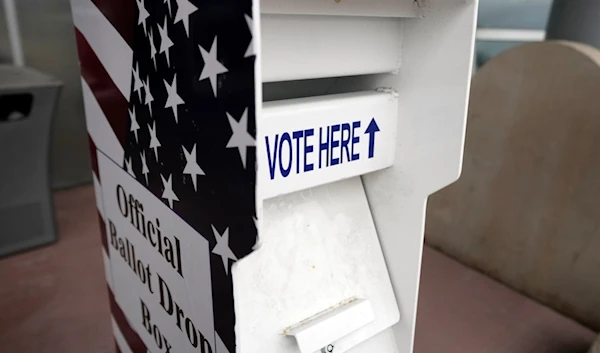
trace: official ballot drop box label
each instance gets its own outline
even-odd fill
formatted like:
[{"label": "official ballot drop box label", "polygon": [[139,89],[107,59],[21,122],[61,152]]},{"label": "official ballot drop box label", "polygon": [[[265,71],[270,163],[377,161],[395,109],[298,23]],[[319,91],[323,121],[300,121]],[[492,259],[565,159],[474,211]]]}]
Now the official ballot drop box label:
[{"label": "official ballot drop box label", "polygon": [[167,206],[110,159],[100,153],[98,160],[101,180],[113,286],[115,299],[128,320],[150,351],[155,352],[215,352],[215,340],[210,265],[210,251],[208,241],[174,213]]}]

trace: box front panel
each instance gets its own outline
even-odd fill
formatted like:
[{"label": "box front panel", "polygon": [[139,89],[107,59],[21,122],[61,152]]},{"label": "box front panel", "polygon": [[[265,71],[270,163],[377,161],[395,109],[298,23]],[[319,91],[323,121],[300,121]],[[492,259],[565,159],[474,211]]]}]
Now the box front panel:
[{"label": "box front panel", "polygon": [[116,342],[121,352],[235,352],[235,318],[231,266],[251,252],[257,240],[255,201],[256,164],[255,149],[255,60],[253,44],[252,1],[222,1],[215,3],[189,0],[71,0],[72,4],[95,183],[98,202]]}]

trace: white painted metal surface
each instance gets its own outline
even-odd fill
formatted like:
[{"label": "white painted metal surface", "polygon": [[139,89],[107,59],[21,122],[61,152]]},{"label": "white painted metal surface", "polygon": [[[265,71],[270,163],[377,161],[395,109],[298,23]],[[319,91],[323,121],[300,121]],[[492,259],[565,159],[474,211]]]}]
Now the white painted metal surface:
[{"label": "white painted metal surface", "polygon": [[[478,1],[463,2],[455,1],[452,5],[446,0],[429,0],[429,10],[425,9],[423,19],[404,19],[403,63],[399,76],[380,75],[360,81],[351,78],[338,80],[335,85],[322,86],[322,92],[326,91],[330,93],[359,89],[369,86],[381,86],[392,87],[399,92],[399,105],[397,147],[395,161],[392,167],[366,175],[362,178],[401,312],[402,320],[392,328],[398,353],[412,353],[413,348],[427,198],[431,194],[455,181],[461,173],[468,98],[469,94]],[[394,348],[386,334],[379,334],[348,353],[393,352]]]},{"label": "white painted metal surface", "polygon": [[[430,10],[425,11],[423,19],[404,21],[403,67],[394,87],[400,92],[399,103],[398,144],[394,167],[364,176],[363,180],[369,201],[401,311],[402,321],[393,327],[397,348],[400,353],[409,353],[413,351],[415,325],[424,231],[426,202],[429,195],[455,181],[461,173],[465,131],[478,1],[471,1],[450,5],[444,0],[429,0]],[[364,353],[367,351],[353,351],[350,353]],[[381,342],[384,346],[387,342],[383,337]],[[381,352],[385,350],[371,350]]]},{"label": "white painted metal surface", "polygon": [[333,307],[284,331],[287,335],[295,338],[301,353],[314,353],[328,347],[335,347],[331,344],[343,337],[368,324],[374,320],[374,315],[369,301],[365,299],[354,299],[335,307]]},{"label": "white painted metal surface", "polygon": [[261,15],[261,41],[262,81],[266,82],[355,75],[377,73],[392,72],[399,69],[401,62],[402,30],[401,19],[392,18],[330,16],[307,16]]},{"label": "white painted metal surface", "polygon": [[363,92],[270,102],[264,104],[262,114],[259,118],[260,129],[258,138],[259,194],[264,199],[372,172],[392,165],[396,148],[396,129],[398,117],[398,98],[395,92]]},{"label": "white painted metal surface", "polygon": [[[453,182],[460,175],[478,0],[431,0],[423,2],[422,19],[396,19],[400,32],[401,66],[398,75],[385,74],[390,71],[376,71],[384,74],[355,78],[343,78],[314,85],[314,95],[391,87],[399,93],[396,149],[394,166],[358,178],[353,178],[274,198],[259,203],[260,246],[256,252],[238,263],[234,269],[238,346],[243,353],[299,352],[296,342],[282,334],[282,330],[352,296],[367,298],[373,305],[376,321],[333,343],[336,352],[365,353],[411,353],[413,349],[426,202],[428,195]],[[326,48],[310,47],[316,57],[323,51],[325,60],[314,60],[303,67],[301,60],[277,61],[276,49],[266,42],[277,39],[283,47],[290,44],[272,30],[286,26],[285,16],[278,15],[280,22],[261,36],[263,52],[257,59],[267,81],[302,78],[334,76],[336,60],[347,56],[337,56],[335,45],[362,34],[340,31],[337,39],[331,40]],[[389,272],[395,295],[401,318],[399,322],[386,316],[391,303],[374,294],[357,294],[356,288],[366,291],[385,286],[388,280],[380,277],[377,285],[366,284],[374,278],[363,277],[364,270],[381,275],[371,264],[371,251],[361,251],[378,237],[386,257],[382,269]],[[280,65],[278,77],[268,72],[271,65]],[[305,35],[298,42],[311,47],[311,36]],[[269,127],[258,120],[258,137]],[[327,268],[326,273],[314,274],[314,269]],[[259,120],[264,113],[259,103]],[[293,56],[303,56],[300,48]],[[386,37],[384,28],[376,31]],[[259,139],[256,151],[262,151]],[[299,26],[290,32],[302,31]]]},{"label": "white painted metal surface", "polygon": [[414,0],[371,0],[367,1],[361,0],[305,0],[301,1],[293,0],[261,0],[261,13],[282,14],[326,15],[361,16],[394,17],[417,17],[417,6]]},{"label": "white painted metal surface", "polygon": [[336,352],[342,352],[361,343],[399,321],[398,308],[371,214],[360,178],[357,177],[264,201],[262,225],[259,248],[253,253],[237,263],[233,269],[236,312],[236,331],[240,353],[299,353],[299,348],[294,339],[283,334],[285,329],[315,315],[352,297],[369,299],[375,317],[374,321],[335,342]]}]

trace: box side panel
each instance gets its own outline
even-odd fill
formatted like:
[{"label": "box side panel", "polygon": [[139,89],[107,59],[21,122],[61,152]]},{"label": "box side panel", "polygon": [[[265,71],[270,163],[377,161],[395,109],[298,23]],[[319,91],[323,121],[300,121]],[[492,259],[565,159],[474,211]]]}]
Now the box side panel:
[{"label": "box side panel", "polygon": [[194,0],[137,1],[129,0],[71,0],[73,12],[98,209],[103,238],[103,249],[116,343],[121,352],[165,352],[170,349],[180,352],[235,352],[235,317],[231,266],[252,251],[257,239],[255,191],[256,178],[255,135],[256,96],[252,0],[229,0],[211,4]]},{"label": "box side panel", "polygon": [[399,352],[405,353],[413,351],[426,203],[427,198],[430,194],[455,181],[459,176],[462,163],[467,106],[470,84],[474,36],[478,1],[467,2],[430,0],[422,19],[406,20],[404,29],[403,64],[396,87],[400,95],[399,99],[398,146],[394,167],[365,176],[363,180],[377,227],[403,320],[393,327]]}]

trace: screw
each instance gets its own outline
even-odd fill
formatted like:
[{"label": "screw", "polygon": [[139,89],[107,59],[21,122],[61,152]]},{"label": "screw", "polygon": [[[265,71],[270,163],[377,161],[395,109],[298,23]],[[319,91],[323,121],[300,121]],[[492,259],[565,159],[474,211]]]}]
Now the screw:
[{"label": "screw", "polygon": [[325,353],[332,353],[334,350],[334,345],[330,344],[320,350],[322,351],[320,352]]}]

